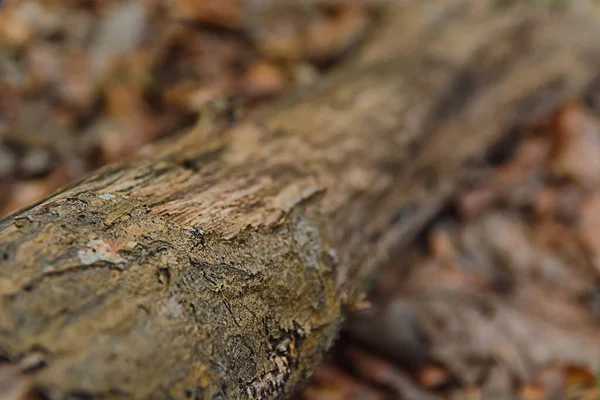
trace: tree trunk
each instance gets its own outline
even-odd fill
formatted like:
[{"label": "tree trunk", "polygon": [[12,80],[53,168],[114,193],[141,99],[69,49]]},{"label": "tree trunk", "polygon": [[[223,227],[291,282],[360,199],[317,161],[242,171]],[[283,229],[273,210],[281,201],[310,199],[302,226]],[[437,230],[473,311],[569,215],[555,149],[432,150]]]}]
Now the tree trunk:
[{"label": "tree trunk", "polygon": [[354,61],[314,89],[296,94],[212,136],[197,131],[147,150],[133,160],[111,166],[0,223],[0,353],[23,373],[31,386],[53,399],[128,398],[263,399],[285,397],[307,378],[336,337],[346,309],[359,305],[365,290],[392,248],[406,241],[431,218],[486,157],[486,152],[516,123],[554,106],[562,97],[579,94],[592,79],[600,61],[599,30],[593,20],[572,14],[558,16],[517,2],[443,0],[402,6]]}]

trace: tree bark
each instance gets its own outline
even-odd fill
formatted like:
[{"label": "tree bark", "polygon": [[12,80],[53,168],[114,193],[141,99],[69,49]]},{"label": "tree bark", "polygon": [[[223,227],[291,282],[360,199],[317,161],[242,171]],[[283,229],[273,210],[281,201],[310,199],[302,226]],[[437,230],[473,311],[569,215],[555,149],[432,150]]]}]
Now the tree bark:
[{"label": "tree bark", "polygon": [[52,399],[128,398],[263,399],[285,397],[307,378],[336,337],[346,309],[357,305],[391,249],[407,240],[426,223],[484,160],[488,151],[516,123],[549,109],[566,96],[578,95],[593,78],[600,61],[599,30],[593,18],[567,13],[559,16],[519,2],[473,1],[423,1],[401,7],[355,60],[316,88],[298,93],[211,136],[193,129],[187,136],[152,147],[131,160],[113,165],[0,223],[0,354],[24,373],[30,385]]}]

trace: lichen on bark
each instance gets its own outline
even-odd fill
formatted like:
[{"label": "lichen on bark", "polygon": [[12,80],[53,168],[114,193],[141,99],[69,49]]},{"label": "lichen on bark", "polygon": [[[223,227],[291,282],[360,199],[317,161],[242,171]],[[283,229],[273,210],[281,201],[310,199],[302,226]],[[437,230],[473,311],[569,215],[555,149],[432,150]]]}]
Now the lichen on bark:
[{"label": "lichen on bark", "polygon": [[474,168],[485,160],[485,153],[513,124],[579,91],[595,76],[600,54],[595,42],[598,26],[585,17],[567,16],[560,20],[527,6],[479,0],[472,13],[469,0],[450,2],[430,0],[439,7],[436,19],[420,4],[407,4],[399,13],[417,18],[410,23],[380,30],[380,40],[319,87],[293,96],[253,115],[218,135],[199,135],[197,131],[152,148],[136,158],[109,167],[0,223],[0,353],[28,376],[33,386],[51,398],[206,398],[258,399],[285,397],[306,379],[335,339],[346,309],[359,301],[391,249],[407,240],[443,206]]}]

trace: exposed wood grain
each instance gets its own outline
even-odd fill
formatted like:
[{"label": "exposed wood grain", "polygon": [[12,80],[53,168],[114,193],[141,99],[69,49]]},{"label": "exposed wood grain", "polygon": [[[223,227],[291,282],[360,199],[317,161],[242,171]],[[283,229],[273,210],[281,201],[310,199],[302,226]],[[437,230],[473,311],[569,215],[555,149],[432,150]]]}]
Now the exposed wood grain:
[{"label": "exposed wood grain", "polygon": [[407,240],[450,198],[472,166],[514,124],[552,106],[566,96],[577,94],[593,79],[600,61],[599,28],[593,19],[572,15],[554,15],[514,1],[427,1],[404,6],[396,16],[405,22],[387,25],[353,63],[313,89],[293,95],[213,136],[193,131],[183,138],[150,148],[134,159],[107,168],[0,223],[0,352],[11,362],[22,366],[34,386],[53,399],[126,398],[130,399],[197,398],[277,398],[287,395],[308,376],[337,335],[345,309],[358,302],[392,247]]}]

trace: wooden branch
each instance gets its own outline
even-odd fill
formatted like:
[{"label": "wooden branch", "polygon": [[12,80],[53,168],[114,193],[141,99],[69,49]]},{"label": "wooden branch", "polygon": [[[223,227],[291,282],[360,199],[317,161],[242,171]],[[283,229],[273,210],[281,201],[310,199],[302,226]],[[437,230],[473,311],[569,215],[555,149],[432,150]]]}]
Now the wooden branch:
[{"label": "wooden branch", "polygon": [[350,66],[309,92],[297,94],[205,140],[197,131],[146,151],[135,159],[109,167],[0,223],[0,353],[20,368],[33,386],[52,399],[126,398],[131,399],[203,398],[262,399],[285,397],[307,378],[334,340],[346,309],[357,304],[391,248],[405,242],[451,197],[472,166],[516,122],[555,105],[563,97],[579,93],[593,77],[600,59],[599,28],[590,20],[573,16],[557,17],[522,4],[464,0],[459,2],[433,1],[405,6],[397,16],[405,22],[389,24]]}]

